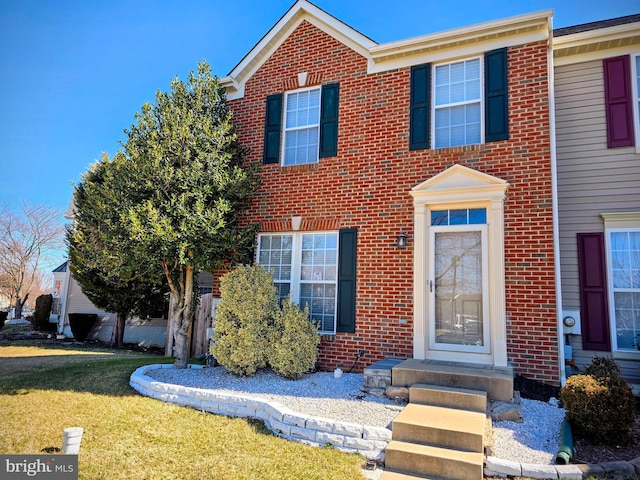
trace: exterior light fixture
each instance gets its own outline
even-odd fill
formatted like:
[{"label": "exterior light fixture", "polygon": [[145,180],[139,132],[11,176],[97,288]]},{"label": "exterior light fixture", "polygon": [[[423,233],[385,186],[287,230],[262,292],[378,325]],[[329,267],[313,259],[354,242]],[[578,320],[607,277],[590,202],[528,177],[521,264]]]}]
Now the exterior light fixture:
[{"label": "exterior light fixture", "polygon": [[398,234],[396,239],[397,243],[397,248],[399,249],[403,249],[407,247],[408,235],[406,232],[402,232]]}]

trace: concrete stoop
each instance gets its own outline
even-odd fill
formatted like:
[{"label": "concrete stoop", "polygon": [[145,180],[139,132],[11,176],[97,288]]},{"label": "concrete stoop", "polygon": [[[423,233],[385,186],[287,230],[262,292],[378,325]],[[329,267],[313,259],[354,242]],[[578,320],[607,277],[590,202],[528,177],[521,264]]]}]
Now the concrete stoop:
[{"label": "concrete stoop", "polygon": [[385,451],[385,471],[380,480],[439,479],[467,479],[481,480],[483,476],[487,396],[486,392],[424,384],[416,384],[410,387],[410,403],[394,420],[392,426],[392,439]]},{"label": "concrete stoop", "polygon": [[409,387],[417,383],[468,389],[485,392],[489,400],[509,402],[513,400],[513,367],[501,367],[428,360],[408,359],[392,368],[392,385]]}]

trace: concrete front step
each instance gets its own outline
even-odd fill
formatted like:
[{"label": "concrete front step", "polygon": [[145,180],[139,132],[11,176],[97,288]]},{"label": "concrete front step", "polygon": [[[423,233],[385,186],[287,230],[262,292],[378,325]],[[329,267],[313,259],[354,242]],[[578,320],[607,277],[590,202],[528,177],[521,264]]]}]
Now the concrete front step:
[{"label": "concrete front step", "polygon": [[513,369],[509,367],[498,367],[429,360],[409,359],[392,368],[392,385],[408,387],[418,383],[477,390],[486,392],[489,399],[503,401],[511,401],[513,397]]},{"label": "concrete front step", "polygon": [[410,403],[397,415],[392,424],[392,439],[405,442],[426,444],[464,451],[482,453],[484,449],[483,441],[485,428],[486,414],[482,413],[427,405],[422,405]]},{"label": "concrete front step", "polygon": [[483,476],[483,454],[478,452],[466,452],[420,444],[392,440],[387,447],[385,453],[385,465],[390,471],[411,474],[421,475],[425,478],[432,478],[474,480],[481,480]]},{"label": "concrete front step", "polygon": [[440,480],[441,477],[431,477],[414,474],[408,474],[399,472],[395,472],[386,470],[381,475],[379,480],[436,480]]},{"label": "concrete front step", "polygon": [[417,404],[439,406],[459,409],[482,413],[486,413],[487,405],[487,393],[483,391],[425,384],[415,383],[409,389],[409,402]]}]

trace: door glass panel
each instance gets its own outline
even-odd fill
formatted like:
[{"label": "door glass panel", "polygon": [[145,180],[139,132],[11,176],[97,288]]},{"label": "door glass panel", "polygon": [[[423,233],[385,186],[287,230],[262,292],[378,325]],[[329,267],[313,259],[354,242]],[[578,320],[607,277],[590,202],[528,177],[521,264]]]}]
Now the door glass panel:
[{"label": "door glass panel", "polygon": [[482,278],[482,248],[480,231],[468,231],[464,232],[435,232],[435,343],[480,346],[484,345],[483,331]]}]

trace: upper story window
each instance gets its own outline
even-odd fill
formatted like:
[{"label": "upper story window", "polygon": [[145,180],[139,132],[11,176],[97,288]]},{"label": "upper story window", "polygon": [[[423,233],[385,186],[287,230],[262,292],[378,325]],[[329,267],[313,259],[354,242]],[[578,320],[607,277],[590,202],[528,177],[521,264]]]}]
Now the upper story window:
[{"label": "upper story window", "polygon": [[481,62],[480,58],[476,58],[457,62],[434,66],[434,147],[438,148],[481,143],[482,135],[482,124],[481,120],[482,102]]},{"label": "upper story window", "polygon": [[414,150],[433,148],[441,148],[505,140],[509,139],[508,102],[508,53],[506,47],[485,53],[483,57],[470,58],[453,62],[434,65],[428,64],[418,65],[411,67],[409,149]]},{"label": "upper story window", "polygon": [[276,94],[267,97],[266,102],[263,163],[290,166],[317,163],[319,159],[337,155],[339,93],[339,83],[333,83],[317,87]]},{"label": "upper story window", "polygon": [[283,166],[313,163],[318,161],[320,111],[320,98],[321,94],[320,87],[308,90],[297,91],[286,94]]}]

